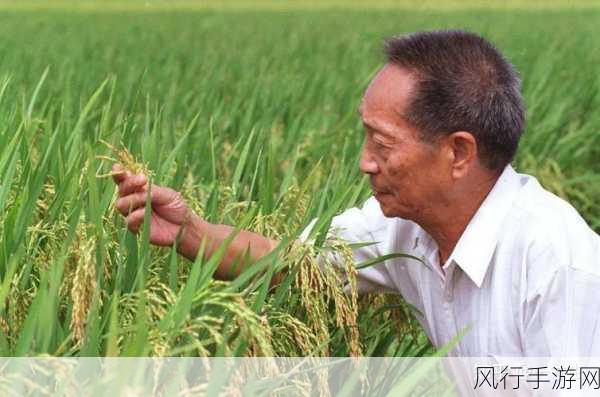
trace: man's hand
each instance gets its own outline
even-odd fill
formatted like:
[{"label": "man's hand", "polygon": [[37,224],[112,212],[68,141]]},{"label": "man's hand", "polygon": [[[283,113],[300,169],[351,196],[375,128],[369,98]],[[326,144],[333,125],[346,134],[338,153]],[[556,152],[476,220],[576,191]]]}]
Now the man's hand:
[{"label": "man's hand", "polygon": [[[192,213],[179,193],[169,188],[152,185],[150,202],[152,206],[150,218],[150,242],[155,245],[162,246],[169,246],[173,245],[180,231],[190,220]],[[119,197],[115,204],[116,209],[124,216],[127,227],[134,233],[138,233],[144,220],[146,200],[148,193],[148,184],[147,177],[142,174],[134,175],[127,171],[119,164],[115,164],[112,169],[115,174],[113,178],[118,187],[118,193]]]},{"label": "man's hand", "polygon": [[[217,249],[235,231],[231,226],[210,224],[192,212],[179,193],[169,188],[152,185],[150,191],[151,196],[150,243],[160,246],[172,246],[179,236],[178,252],[193,262],[199,251],[202,241],[206,242],[204,253],[205,257],[210,257]],[[128,229],[138,234],[144,220],[146,199],[148,195],[148,181],[144,174],[134,175],[126,170],[119,164],[115,164],[113,168],[114,180],[118,186],[119,196],[115,204],[116,209],[124,216]],[[227,246],[224,255],[214,277],[221,279],[230,279],[238,275],[243,269],[236,265],[233,269],[233,264],[249,254],[252,261],[256,261],[270,252],[277,246],[278,242],[252,232],[241,230]],[[275,277],[273,283],[279,279]]]}]

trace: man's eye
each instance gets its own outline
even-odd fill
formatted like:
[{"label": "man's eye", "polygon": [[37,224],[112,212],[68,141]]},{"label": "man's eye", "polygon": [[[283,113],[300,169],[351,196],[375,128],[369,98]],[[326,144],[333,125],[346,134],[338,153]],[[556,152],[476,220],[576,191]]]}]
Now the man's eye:
[{"label": "man's eye", "polygon": [[379,149],[385,150],[389,149],[389,145],[386,144],[380,141],[375,140],[376,147],[381,148]]}]

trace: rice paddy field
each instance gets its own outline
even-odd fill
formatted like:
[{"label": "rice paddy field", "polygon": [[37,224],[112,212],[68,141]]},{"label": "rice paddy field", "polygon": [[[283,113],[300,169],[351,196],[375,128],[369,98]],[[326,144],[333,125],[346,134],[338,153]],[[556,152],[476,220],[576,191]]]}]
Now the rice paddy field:
[{"label": "rice paddy field", "polygon": [[[536,175],[544,186],[572,203],[596,231],[600,231],[600,73],[600,10],[594,2],[420,2],[418,7],[408,2],[269,2],[52,1],[0,2],[0,356],[420,356],[434,353],[408,308],[398,296],[342,294],[339,272],[319,270],[315,259],[320,252],[335,250],[351,271],[351,247],[324,238],[330,217],[360,203],[369,196],[369,186],[357,168],[363,133],[356,111],[364,88],[383,61],[381,46],[384,37],[418,30],[460,28],[478,32],[492,41],[512,60],[522,77],[529,119],[515,164],[518,171]],[[150,247],[146,229],[137,236],[127,232],[122,219],[112,206],[117,193],[109,174],[112,161],[130,155],[152,173],[153,182],[178,189],[196,211],[210,221],[247,228],[284,241],[278,249],[232,282],[213,281],[212,274],[220,257],[193,263],[177,256],[173,249]],[[302,229],[314,217],[320,218],[314,247],[292,243]],[[273,272],[287,268],[286,278],[275,289],[269,286]]]}]

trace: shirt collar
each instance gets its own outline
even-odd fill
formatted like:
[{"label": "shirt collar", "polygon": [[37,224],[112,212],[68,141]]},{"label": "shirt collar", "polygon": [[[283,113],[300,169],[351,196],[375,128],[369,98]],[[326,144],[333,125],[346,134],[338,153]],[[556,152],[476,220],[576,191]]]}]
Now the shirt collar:
[{"label": "shirt collar", "polygon": [[447,263],[455,262],[479,288],[482,284],[489,266],[501,232],[502,223],[508,214],[521,185],[519,176],[509,163],[505,168],[462,234]]}]

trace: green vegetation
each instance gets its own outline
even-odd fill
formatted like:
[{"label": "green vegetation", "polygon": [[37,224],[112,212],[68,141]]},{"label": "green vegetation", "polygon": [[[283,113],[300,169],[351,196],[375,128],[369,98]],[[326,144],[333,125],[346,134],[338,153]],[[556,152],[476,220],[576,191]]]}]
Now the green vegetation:
[{"label": "green vegetation", "polygon": [[[430,352],[427,341],[397,297],[342,295],[339,273],[319,271],[314,260],[320,250],[335,249],[348,260],[348,247],[323,240],[329,217],[363,201],[370,191],[357,166],[363,135],[356,111],[363,89],[382,62],[380,47],[383,37],[410,31],[438,28],[464,28],[480,32],[497,44],[521,71],[528,112],[528,125],[516,162],[517,170],[537,175],[545,186],[572,202],[595,230],[600,230],[600,137],[599,54],[595,37],[600,37],[599,11],[582,4],[581,9],[522,9],[485,10],[464,8],[438,11],[431,7],[424,10],[336,8],[313,11],[300,6],[220,11],[218,7],[147,10],[135,1],[128,10],[88,2],[74,14],[68,7],[47,7],[32,1],[24,3],[6,2],[0,6],[0,303],[0,355],[350,355],[421,355]],[[112,208],[116,190],[110,179],[97,177],[110,171],[110,163],[96,156],[113,156],[102,140],[127,149],[154,174],[154,182],[179,189],[197,212],[211,221],[239,225],[285,240],[279,250],[230,284],[211,280],[218,258],[192,264],[176,256],[173,250],[149,247],[144,231],[137,238],[126,231],[121,218]],[[290,244],[307,222],[320,217],[315,248]],[[290,269],[283,283],[269,293],[269,282],[275,268]]]}]

